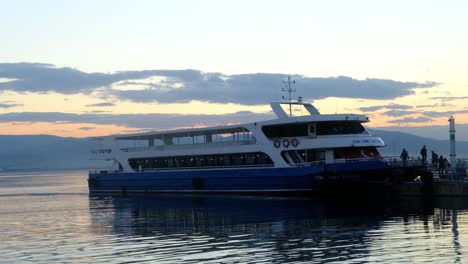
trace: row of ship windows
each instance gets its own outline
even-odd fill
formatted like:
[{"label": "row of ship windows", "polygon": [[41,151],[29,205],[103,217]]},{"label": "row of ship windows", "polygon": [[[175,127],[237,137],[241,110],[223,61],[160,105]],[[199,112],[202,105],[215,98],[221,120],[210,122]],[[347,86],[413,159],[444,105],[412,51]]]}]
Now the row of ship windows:
[{"label": "row of ship windows", "polygon": [[328,122],[306,123],[293,124],[279,125],[275,125],[265,126],[261,129],[268,138],[293,137],[304,137],[314,135],[328,135],[351,134],[357,134],[366,133],[365,128],[361,124],[357,122],[343,121],[326,121]]},{"label": "row of ship windows", "polygon": [[[271,125],[263,126],[262,129],[267,138],[298,137],[302,137],[326,135],[355,134],[367,133],[365,129],[359,122],[343,121],[326,121],[328,122],[304,123],[293,124]],[[252,132],[245,129],[243,130],[230,133],[226,132],[222,132],[214,134],[204,135],[175,137],[164,139],[159,138],[147,139],[139,139],[135,140],[129,139],[119,139],[118,144],[121,148],[144,147],[161,146],[166,145],[211,143],[224,142],[254,142],[255,138],[252,134]]]},{"label": "row of ship windows", "polygon": [[137,158],[133,158],[129,159],[129,164],[132,169],[137,170],[155,169],[176,168],[186,168],[209,167],[219,167],[242,166],[264,166],[273,165],[273,162],[269,156],[262,152],[253,152],[249,153],[236,153],[230,154],[208,155],[185,156],[169,157],[159,157]]}]

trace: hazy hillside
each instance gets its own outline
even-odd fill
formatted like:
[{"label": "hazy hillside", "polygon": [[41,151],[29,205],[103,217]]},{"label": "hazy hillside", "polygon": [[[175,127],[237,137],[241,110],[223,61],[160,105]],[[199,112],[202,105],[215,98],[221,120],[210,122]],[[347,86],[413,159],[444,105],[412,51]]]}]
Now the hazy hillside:
[{"label": "hazy hillside", "polygon": [[0,168],[9,170],[26,169],[85,169],[99,167],[103,167],[102,162],[94,161],[89,160],[89,150],[92,149],[93,143],[90,139],[72,138],[65,138],[45,135],[19,136],[0,135]]},{"label": "hazy hillside", "polygon": [[[438,140],[416,136],[415,135],[399,132],[378,130],[372,129],[371,130],[372,133],[381,137],[385,142],[388,146],[378,149],[385,155],[395,155],[400,156],[402,148],[406,148],[411,156],[419,156],[420,150],[424,144],[427,146],[429,156],[431,151],[434,151],[440,155],[448,156],[449,152],[450,145],[448,140]],[[461,157],[468,157],[468,142],[464,141],[457,141],[457,155]]]},{"label": "hazy hillside", "polygon": [[[98,161],[93,161],[89,160],[89,151],[94,145],[91,139],[73,138],[65,138],[45,135],[19,136],[0,135],[0,168],[7,170],[38,169],[88,169],[105,167],[108,164]],[[418,156],[420,148],[425,144],[429,151],[434,150],[438,153],[444,155],[448,155],[449,151],[449,142],[447,141],[424,138],[405,133],[376,130],[372,130],[373,133],[382,137],[388,146],[380,149],[383,155],[399,155],[403,147],[407,148],[411,156]],[[457,155],[468,157],[468,142],[457,142]]]}]

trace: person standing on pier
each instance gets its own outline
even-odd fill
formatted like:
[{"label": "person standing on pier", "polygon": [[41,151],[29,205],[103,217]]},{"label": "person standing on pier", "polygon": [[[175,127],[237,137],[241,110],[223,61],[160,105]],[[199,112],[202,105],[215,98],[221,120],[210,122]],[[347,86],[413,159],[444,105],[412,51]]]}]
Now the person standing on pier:
[{"label": "person standing on pier", "polygon": [[447,174],[450,173],[450,167],[451,165],[447,159],[448,158],[444,158],[445,173]]},{"label": "person standing on pier", "polygon": [[424,165],[426,164],[427,156],[427,150],[425,145],[424,144],[420,152],[420,153],[422,157],[422,164]]},{"label": "person standing on pier", "polygon": [[431,158],[432,166],[433,168],[437,168],[438,158],[437,152],[436,154],[433,150],[431,153]]},{"label": "person standing on pier", "polygon": [[400,157],[403,162],[403,166],[407,166],[408,157],[409,157],[407,150],[404,148],[400,156]]},{"label": "person standing on pier", "polygon": [[439,174],[443,174],[444,173],[445,165],[445,161],[443,156],[441,154],[438,161],[439,165],[438,163]]}]

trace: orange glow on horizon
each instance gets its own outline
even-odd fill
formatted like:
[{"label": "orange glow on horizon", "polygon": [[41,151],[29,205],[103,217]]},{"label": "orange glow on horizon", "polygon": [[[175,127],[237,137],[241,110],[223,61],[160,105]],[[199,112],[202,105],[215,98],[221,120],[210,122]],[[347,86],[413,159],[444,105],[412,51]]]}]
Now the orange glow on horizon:
[{"label": "orange glow on horizon", "polygon": [[7,135],[35,135],[42,134],[59,136],[64,137],[75,137],[80,138],[98,136],[103,136],[120,133],[122,134],[140,132],[142,129],[129,128],[124,126],[108,125],[103,125],[88,123],[60,123],[38,122],[5,122],[0,124],[0,134]]},{"label": "orange glow on horizon", "polygon": [[[43,122],[4,122],[0,124],[0,134],[5,135],[35,135],[42,134],[59,136],[64,137],[75,137],[80,138],[98,136],[105,136],[115,134],[128,134],[148,131],[144,129],[113,125],[106,125],[89,123]],[[449,116],[445,117],[433,118],[433,121],[420,123],[414,122],[390,123],[388,117],[378,114],[369,115],[370,122],[366,123],[366,126],[376,128],[390,126],[400,126],[404,127],[409,126],[426,126],[430,125],[439,126],[448,126],[448,121]],[[468,114],[462,114],[460,115],[455,115],[456,124],[468,124]],[[202,124],[196,124],[196,125],[184,127],[174,127],[170,129],[160,129],[163,130],[168,130],[186,128],[201,128],[206,126]],[[229,123],[219,125],[236,125],[233,123],[229,122]],[[409,115],[404,117],[418,117]]]}]

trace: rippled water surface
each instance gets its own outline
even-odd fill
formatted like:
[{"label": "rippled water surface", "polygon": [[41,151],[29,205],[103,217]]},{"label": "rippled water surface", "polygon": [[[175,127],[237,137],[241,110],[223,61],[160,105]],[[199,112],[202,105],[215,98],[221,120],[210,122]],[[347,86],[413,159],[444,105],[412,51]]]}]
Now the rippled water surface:
[{"label": "rippled water surface", "polygon": [[0,173],[0,263],[25,262],[103,262],[206,263],[276,263],[291,262],[304,263],[343,262],[352,263],[373,262],[386,263],[403,262],[468,263],[466,253],[468,226],[467,206],[463,199],[450,199],[422,202],[415,198],[397,201],[350,201],[346,198],[327,201],[323,199],[283,197],[161,195],[146,197],[89,197],[86,184],[86,172],[48,173]]}]

